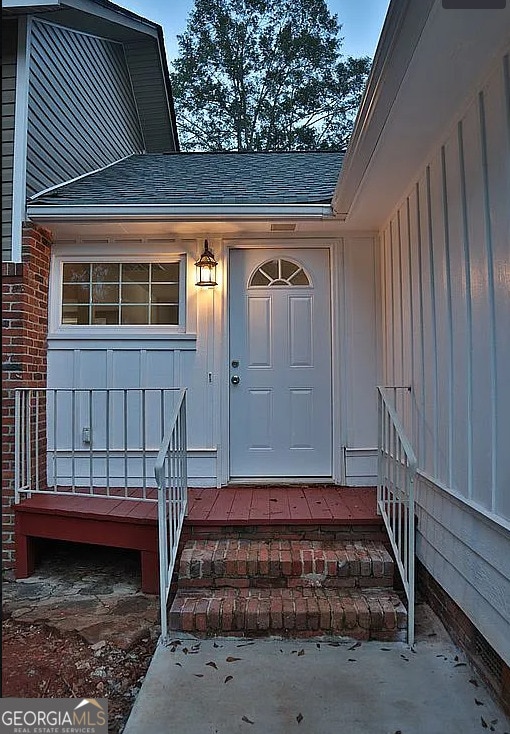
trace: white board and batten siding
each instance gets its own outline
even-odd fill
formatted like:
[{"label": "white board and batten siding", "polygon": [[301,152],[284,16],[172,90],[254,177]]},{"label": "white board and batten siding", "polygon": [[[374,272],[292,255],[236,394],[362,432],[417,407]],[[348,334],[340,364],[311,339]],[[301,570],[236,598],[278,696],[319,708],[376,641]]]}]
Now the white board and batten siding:
[{"label": "white board and batten siding", "polygon": [[508,52],[494,65],[482,88],[476,90],[427,161],[381,234],[384,378],[387,384],[412,385],[412,394],[401,392],[397,401],[407,431],[418,454],[420,470],[417,487],[418,515],[417,553],[421,561],[470,618],[506,662],[510,662],[510,337],[510,78]]},{"label": "white board and batten siding", "polygon": [[[115,241],[112,237],[101,242],[81,241],[54,244],[50,296],[50,330],[48,340],[48,386],[57,388],[97,388],[188,387],[188,412],[189,474],[191,486],[219,486],[229,481],[228,446],[228,394],[230,386],[227,321],[228,293],[225,282],[229,247],[246,246],[246,241],[213,241],[212,246],[220,264],[218,271],[219,286],[214,289],[196,288],[194,263],[203,240],[164,240]],[[378,371],[376,325],[377,301],[377,248],[373,237],[354,236],[331,242],[333,365],[333,462],[335,479],[354,486],[376,484],[376,376]],[[186,332],[172,334],[143,327],[135,331],[119,328],[102,334],[92,327],[88,331],[59,328],[58,262],[78,255],[91,262],[106,254],[114,259],[129,256],[143,259],[142,252],[154,261],[161,256],[186,255]],[[319,240],[310,240],[300,246],[323,248],[328,245]],[[79,443],[82,429],[87,427],[87,420],[81,425],[78,418],[74,429]],[[274,240],[259,240],[257,246],[265,250],[274,246]],[[289,257],[298,257],[298,251],[288,242]],[[138,468],[130,467],[133,482]],[[76,448],[87,454],[87,444]]]},{"label": "white board and batten siding", "polygon": [[[48,339],[48,388],[102,389],[107,388],[187,388],[189,463],[188,471],[194,486],[217,486],[217,436],[214,412],[214,341],[212,333],[213,294],[201,292],[194,285],[194,261],[197,257],[198,246],[194,243],[140,239],[120,242],[112,240],[82,241],[71,246],[55,243],[52,266],[50,296],[50,329]],[[91,327],[87,329],[59,328],[59,292],[60,262],[79,253],[86,261],[93,262],[104,259],[106,250],[110,259],[121,262],[126,256],[143,261],[158,261],[158,256],[166,259],[173,254],[187,258],[186,299],[186,331],[182,333],[155,327],[120,327],[109,329]],[[152,458],[157,453],[160,417],[153,394],[149,399],[147,418],[148,431],[158,438],[149,439]],[[130,481],[136,485],[142,471],[141,462],[135,463],[130,468]],[[113,428],[114,441],[121,442],[122,422],[119,417],[117,426]],[[88,424],[86,417],[84,423],[76,426],[78,437]],[[79,449],[86,455],[89,447],[79,440]],[[83,414],[88,415],[84,405]]]},{"label": "white board and batten siding", "polygon": [[99,38],[44,22],[34,20],[31,25],[31,41],[27,152],[27,195],[31,196],[52,186],[100,168],[131,154],[144,151],[144,143],[123,47],[118,43]]},{"label": "white board and batten siding", "polygon": [[11,260],[12,222],[13,166],[14,156],[15,97],[16,93],[16,57],[17,35],[17,20],[3,20],[2,25],[2,260]]},{"label": "white board and batten siding", "polygon": [[337,401],[343,418],[344,436],[342,443],[345,483],[350,486],[374,486],[377,482],[377,416],[376,385],[380,366],[378,358],[378,323],[379,285],[377,248],[375,238],[347,236],[343,238],[340,262],[333,277],[338,281],[339,301],[333,321],[333,328],[339,331],[340,337],[336,359],[337,369],[341,371],[340,388],[337,395]]}]

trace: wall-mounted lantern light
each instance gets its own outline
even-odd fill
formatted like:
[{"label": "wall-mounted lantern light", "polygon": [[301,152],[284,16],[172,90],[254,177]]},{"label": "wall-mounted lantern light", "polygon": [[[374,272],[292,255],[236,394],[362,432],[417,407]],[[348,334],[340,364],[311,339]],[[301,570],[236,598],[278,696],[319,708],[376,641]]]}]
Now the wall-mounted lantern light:
[{"label": "wall-mounted lantern light", "polygon": [[196,270],[196,286],[216,286],[216,268],[218,263],[215,259],[213,254],[209,249],[207,238],[204,242],[204,250],[199,259],[195,262]]}]

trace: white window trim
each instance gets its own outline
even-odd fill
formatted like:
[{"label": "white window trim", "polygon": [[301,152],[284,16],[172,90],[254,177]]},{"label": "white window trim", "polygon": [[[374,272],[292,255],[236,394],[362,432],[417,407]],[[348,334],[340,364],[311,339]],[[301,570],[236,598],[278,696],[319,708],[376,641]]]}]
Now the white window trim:
[{"label": "white window trim", "polygon": [[[188,276],[187,255],[183,253],[154,254],[150,253],[127,254],[113,253],[107,256],[99,256],[89,252],[87,255],[72,255],[60,254],[53,256],[50,277],[49,304],[50,302],[48,327],[49,337],[64,336],[71,338],[92,338],[111,337],[116,339],[130,337],[150,338],[154,336],[163,335],[179,337],[187,333],[188,316],[187,301],[187,282]],[[179,287],[179,325],[150,324],[122,325],[78,325],[61,323],[62,303],[62,288],[63,264],[68,262],[81,263],[166,263],[179,262],[180,266]]]}]

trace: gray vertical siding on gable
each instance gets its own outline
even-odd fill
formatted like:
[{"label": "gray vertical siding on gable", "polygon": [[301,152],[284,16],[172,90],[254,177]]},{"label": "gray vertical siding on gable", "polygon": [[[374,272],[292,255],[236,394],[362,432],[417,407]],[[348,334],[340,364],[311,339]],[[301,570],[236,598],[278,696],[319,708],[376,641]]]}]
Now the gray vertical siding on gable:
[{"label": "gray vertical siding on gable", "polygon": [[[141,125],[147,142],[147,152],[155,153],[174,150],[172,130],[168,110],[160,101],[165,92],[163,78],[159,70],[161,63],[156,44],[152,40],[140,42],[125,43],[126,59],[136,93],[136,98],[140,112]],[[152,74],[146,71],[153,70]]]},{"label": "gray vertical siding on gable", "polygon": [[119,44],[45,23],[34,21],[32,29],[28,129],[27,172],[27,195],[30,196],[52,186],[105,166],[126,156],[143,151],[144,144],[123,47]]},{"label": "gray vertical siding on gable", "polygon": [[13,181],[14,127],[16,78],[17,21],[2,21],[2,260],[11,260],[11,254],[12,191]]}]

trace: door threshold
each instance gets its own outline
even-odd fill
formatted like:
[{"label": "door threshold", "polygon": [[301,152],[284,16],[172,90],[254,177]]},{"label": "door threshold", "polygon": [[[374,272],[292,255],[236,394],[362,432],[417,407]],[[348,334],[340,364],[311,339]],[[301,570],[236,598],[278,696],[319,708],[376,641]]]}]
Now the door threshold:
[{"label": "door threshold", "polygon": [[228,485],[248,485],[267,486],[294,485],[313,485],[311,484],[326,485],[337,484],[332,476],[310,477],[284,477],[280,476],[270,477],[242,477],[232,476],[228,481]]}]

